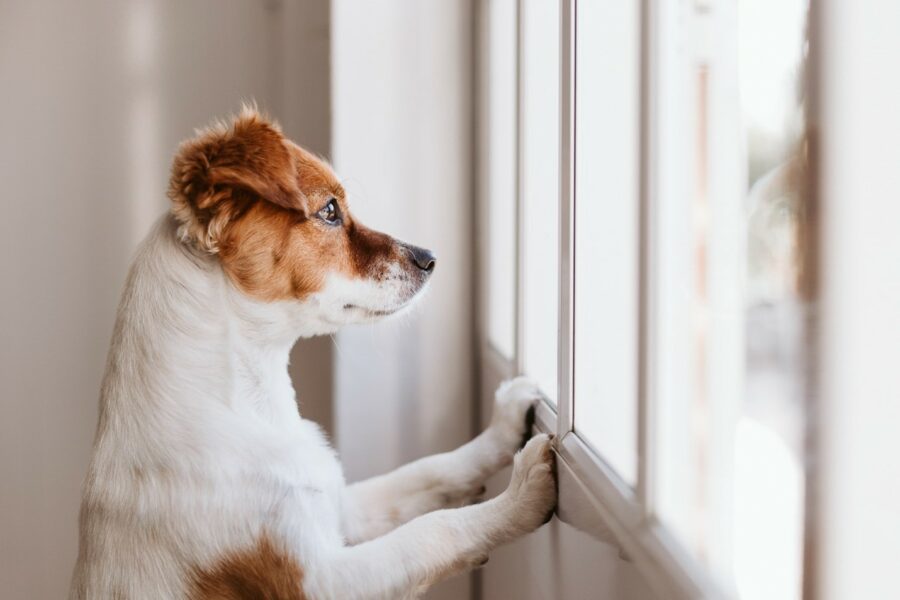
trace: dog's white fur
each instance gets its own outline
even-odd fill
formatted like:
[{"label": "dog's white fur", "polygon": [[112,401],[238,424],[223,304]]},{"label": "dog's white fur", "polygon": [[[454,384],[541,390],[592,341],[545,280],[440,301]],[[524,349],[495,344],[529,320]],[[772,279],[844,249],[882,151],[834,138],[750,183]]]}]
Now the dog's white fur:
[{"label": "dog's white fur", "polygon": [[345,486],[340,464],[317,425],[300,417],[287,369],[288,353],[297,337],[334,332],[342,324],[374,319],[372,311],[391,312],[408,305],[415,293],[393,280],[380,283],[332,278],[322,291],[304,301],[260,303],[235,288],[214,256],[198,253],[180,240],[173,216],[162,218],[142,246],[129,275],[117,319],[101,399],[101,415],[83,500],[80,549],[70,598],[182,598],[188,595],[191,570],[212,565],[227,553],[249,547],[264,533],[273,537],[301,564],[303,593],[310,599],[415,597],[429,585],[483,561],[491,549],[540,526],[556,502],[549,437],[535,436],[517,456],[509,489],[493,499],[472,505],[486,478],[511,461],[524,432],[525,413],[538,396],[534,384],[518,378],[499,389],[491,426],[474,440],[452,452],[429,457],[372,480]]}]

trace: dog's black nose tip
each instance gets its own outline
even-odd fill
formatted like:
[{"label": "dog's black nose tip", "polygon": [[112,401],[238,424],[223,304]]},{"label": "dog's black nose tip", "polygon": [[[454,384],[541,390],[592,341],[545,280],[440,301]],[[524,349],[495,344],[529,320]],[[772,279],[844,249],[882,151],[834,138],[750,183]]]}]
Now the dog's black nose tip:
[{"label": "dog's black nose tip", "polygon": [[436,262],[436,256],[429,250],[413,246],[406,246],[409,252],[413,261],[417,267],[426,272],[430,273],[434,270]]}]

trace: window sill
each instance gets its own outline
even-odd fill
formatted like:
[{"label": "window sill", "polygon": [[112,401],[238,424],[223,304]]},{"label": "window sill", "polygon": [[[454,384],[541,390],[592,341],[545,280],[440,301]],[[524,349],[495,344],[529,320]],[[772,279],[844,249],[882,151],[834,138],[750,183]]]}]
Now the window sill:
[{"label": "window sill", "polygon": [[[642,507],[634,491],[573,431],[559,431],[560,422],[556,406],[545,399],[538,404],[535,414],[534,432],[557,434],[554,444],[557,455],[557,473],[559,489],[557,516],[560,520],[602,542],[615,546],[623,559],[634,564],[658,597],[668,600],[730,599],[735,596],[727,592],[669,533],[659,522]],[[484,345],[487,389],[492,390],[498,382],[515,375],[515,366],[489,346]]]}]

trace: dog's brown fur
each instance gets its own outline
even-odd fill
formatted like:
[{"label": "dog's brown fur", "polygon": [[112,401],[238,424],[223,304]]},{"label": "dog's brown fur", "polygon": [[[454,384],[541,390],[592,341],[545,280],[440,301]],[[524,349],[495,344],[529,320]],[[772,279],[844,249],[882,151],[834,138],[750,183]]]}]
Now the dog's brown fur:
[{"label": "dog's brown fur", "polygon": [[195,600],[307,600],[302,588],[303,573],[299,564],[279,548],[267,535],[262,535],[254,547],[227,556],[208,569],[195,571],[191,584],[190,599]]},{"label": "dog's brown fur", "polygon": [[[283,137],[278,126],[246,107],[230,128],[219,124],[204,131],[181,146],[174,161],[169,191],[174,213],[181,223],[183,233],[196,247],[219,256],[226,274],[246,293],[263,301],[302,299],[322,288],[327,273],[339,273],[349,277],[382,277],[386,264],[397,261],[401,248],[391,237],[369,229],[354,220],[349,210],[344,189],[327,163]],[[332,199],[338,203],[343,218],[339,230],[314,217]]]}]

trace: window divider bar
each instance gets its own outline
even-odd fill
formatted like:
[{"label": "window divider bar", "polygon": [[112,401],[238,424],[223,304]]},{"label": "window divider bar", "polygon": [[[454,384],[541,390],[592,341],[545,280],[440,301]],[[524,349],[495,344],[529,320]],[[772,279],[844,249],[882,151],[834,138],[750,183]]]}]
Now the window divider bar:
[{"label": "window divider bar", "polygon": [[525,234],[524,203],[522,191],[523,187],[522,183],[523,173],[522,165],[523,157],[522,131],[523,127],[522,102],[522,47],[523,27],[522,10],[523,0],[516,0],[515,52],[516,72],[515,130],[515,244],[516,249],[515,262],[515,296],[514,363],[516,375],[524,373],[525,366],[524,359],[525,336],[524,327],[524,264],[523,255],[525,247]]},{"label": "window divider bar", "polygon": [[652,518],[654,508],[655,452],[656,429],[655,424],[655,372],[653,354],[655,325],[654,273],[655,239],[653,217],[655,169],[655,112],[653,102],[655,95],[654,58],[654,30],[655,0],[640,0],[640,72],[639,209],[638,336],[638,424],[638,474],[636,486],[636,495],[647,519]]},{"label": "window divider bar", "polygon": [[576,258],[574,250],[575,231],[574,227],[575,211],[575,123],[576,119],[575,86],[576,0],[563,0],[561,9],[560,29],[560,149],[559,240],[560,246],[559,271],[558,382],[558,413],[557,432],[559,440],[574,429],[574,292],[575,288],[574,267]]}]

